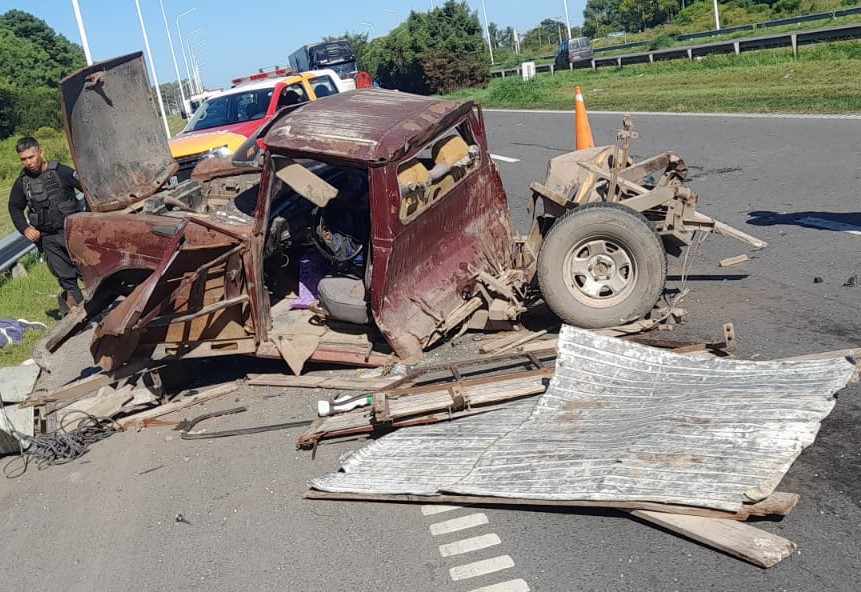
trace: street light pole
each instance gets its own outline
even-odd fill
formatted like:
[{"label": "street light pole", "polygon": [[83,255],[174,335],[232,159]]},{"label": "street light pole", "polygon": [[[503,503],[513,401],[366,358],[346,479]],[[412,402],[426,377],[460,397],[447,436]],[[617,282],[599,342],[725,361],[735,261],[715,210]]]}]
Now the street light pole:
[{"label": "street light pole", "polygon": [[567,0],[563,0],[563,4],[565,16],[567,31],[567,37],[565,38],[570,38],[571,36],[571,28],[569,16],[568,11]]},{"label": "street light pole", "polygon": [[495,65],[494,58],[492,48],[492,44],[489,33],[489,28],[485,4],[484,0],[482,0],[481,4],[484,18],[485,32],[487,40],[491,65]]},{"label": "street light pole", "polygon": [[156,93],[161,111],[162,118],[166,134],[169,139],[171,136],[163,100],[160,89],[156,71],[153,59],[140,6],[139,0],[135,0],[137,10],[144,40],[145,47],[151,70],[155,87]]},{"label": "street light pole", "polygon": [[[195,6],[179,14],[175,19],[176,28],[181,52],[185,64],[187,76],[187,81],[189,85],[189,90],[191,91],[191,85],[189,64],[187,58],[179,24],[179,19],[184,16],[196,10],[196,6]],[[193,94],[190,91],[189,94]]]},{"label": "street light pole", "polygon": [[85,30],[84,27],[80,10],[78,0],[72,0],[73,7],[81,39],[87,65],[92,65],[93,61],[91,55]]},{"label": "street light pole", "polygon": [[197,60],[197,56],[194,51],[195,48],[205,42],[205,39],[201,39],[193,44],[189,45],[189,55],[192,61],[192,77],[196,83],[197,93],[201,93],[204,89],[200,75],[199,66]]},{"label": "street light pole", "polygon": [[166,17],[163,0],[159,0],[160,6],[167,35],[171,54],[182,102],[182,107],[179,113],[187,113],[188,109],[188,106],[183,88],[182,81],[178,66],[171,35]]},{"label": "street light pole", "polygon": [[720,21],[718,4],[717,0],[713,0],[714,12],[716,30],[720,30]]}]

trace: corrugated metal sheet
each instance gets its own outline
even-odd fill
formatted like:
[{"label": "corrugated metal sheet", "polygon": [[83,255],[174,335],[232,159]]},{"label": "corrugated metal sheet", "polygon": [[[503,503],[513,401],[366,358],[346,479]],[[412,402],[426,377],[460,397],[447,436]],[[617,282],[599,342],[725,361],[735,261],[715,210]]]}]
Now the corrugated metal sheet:
[{"label": "corrugated metal sheet", "polygon": [[557,370],[546,393],[537,400],[496,412],[448,423],[400,430],[362,449],[345,461],[342,471],[310,482],[315,489],[338,492],[435,494],[442,493],[554,500],[654,501],[737,511],[744,502],[761,499],[771,493],[802,450],[813,442],[821,421],[834,406],[833,394],[847,383],[855,368],[848,359],[758,362],[693,358],[565,326],[560,334]]}]

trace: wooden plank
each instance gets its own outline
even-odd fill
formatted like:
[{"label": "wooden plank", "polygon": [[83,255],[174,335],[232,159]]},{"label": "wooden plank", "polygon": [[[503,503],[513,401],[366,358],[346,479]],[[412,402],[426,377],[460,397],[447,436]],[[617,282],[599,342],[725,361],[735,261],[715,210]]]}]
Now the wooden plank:
[{"label": "wooden plank", "polygon": [[644,510],[635,510],[628,512],[633,516],[666,529],[743,560],[764,568],[772,567],[793,553],[798,548],[792,541],[746,524],[737,521],[720,518],[674,514]]},{"label": "wooden plank", "polygon": [[726,258],[720,261],[719,264],[720,267],[726,267],[735,265],[750,260],[749,256],[747,254],[743,254],[737,256]]},{"label": "wooden plank", "polygon": [[141,371],[154,362],[148,358],[138,358],[112,372],[102,372],[70,383],[46,392],[33,392],[27,400],[21,404],[25,407],[41,405],[49,401],[54,402],[58,407],[62,407],[87,395],[105,386],[109,386],[124,378],[128,377]]},{"label": "wooden plank", "polygon": [[499,354],[510,351],[529,342],[533,341],[543,336],[547,333],[547,330],[542,330],[537,332],[528,334],[508,344],[493,351],[493,353]]},{"label": "wooden plank", "polygon": [[132,393],[133,385],[128,384],[116,390],[108,386],[100,389],[96,395],[85,397],[68,405],[57,413],[61,425],[65,425],[64,419],[72,413],[72,418],[82,418],[84,413],[96,417],[112,417],[120,412],[123,406],[135,397]]},{"label": "wooden plank", "polygon": [[316,388],[340,390],[372,391],[386,388],[400,378],[360,378],[316,376],[297,376],[282,374],[248,374],[246,384],[258,386],[274,386],[298,388]]},{"label": "wooden plank", "polygon": [[307,499],[353,501],[366,501],[433,504],[520,506],[573,507],[630,510],[640,509],[658,513],[680,514],[736,521],[742,521],[752,516],[763,516],[772,515],[785,516],[793,509],[799,498],[798,494],[776,492],[764,500],[755,504],[745,504],[741,512],[735,513],[698,507],[649,502],[631,501],[543,500],[520,498],[508,498],[489,496],[453,495],[441,494],[429,496],[408,494],[374,494],[339,492],[327,492],[310,489],[303,495]]},{"label": "wooden plank", "polygon": [[235,391],[238,387],[237,382],[230,382],[225,384],[219,385],[190,396],[185,397],[146,411],[140,412],[122,419],[120,423],[123,428],[127,428],[137,425],[142,425],[145,420],[156,418],[201,403],[208,401]]},{"label": "wooden plank", "polygon": [[513,331],[503,336],[494,336],[479,348],[479,352],[483,354],[490,353],[513,342],[522,338],[526,334],[528,334],[532,332],[518,331]]}]

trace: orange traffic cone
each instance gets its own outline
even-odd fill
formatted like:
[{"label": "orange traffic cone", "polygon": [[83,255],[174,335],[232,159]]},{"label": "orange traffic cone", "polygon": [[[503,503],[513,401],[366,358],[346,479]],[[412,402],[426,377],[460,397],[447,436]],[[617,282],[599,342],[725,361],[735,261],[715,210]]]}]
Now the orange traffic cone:
[{"label": "orange traffic cone", "polygon": [[575,87],[575,150],[590,148],[595,146],[585,107],[583,96],[580,87]]}]

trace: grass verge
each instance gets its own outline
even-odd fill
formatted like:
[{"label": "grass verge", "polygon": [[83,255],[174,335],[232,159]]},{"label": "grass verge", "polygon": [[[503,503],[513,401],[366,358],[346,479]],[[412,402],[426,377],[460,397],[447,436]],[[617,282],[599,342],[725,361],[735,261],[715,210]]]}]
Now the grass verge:
[{"label": "grass verge", "polygon": [[448,95],[453,98],[474,98],[488,108],[572,109],[574,86],[580,86],[584,93],[587,108],[591,110],[685,112],[812,113],[861,113],[861,95],[858,91],[858,73],[861,69],[861,40],[804,47],[795,59],[789,49],[746,53],[741,55],[715,55],[692,61],[679,60],[601,69],[594,72],[587,69],[539,75],[529,83],[513,77],[492,80],[486,89],[469,89]]},{"label": "grass verge", "polygon": [[[59,310],[56,297],[60,290],[56,279],[49,271],[47,265],[35,255],[29,255],[21,261],[29,275],[25,278],[13,278],[9,276],[0,277],[0,317],[16,320],[22,318],[32,321],[39,321],[51,327],[59,317]],[[29,331],[24,334],[24,343],[0,348],[0,367],[17,365],[32,356],[33,348],[39,339],[44,335],[44,331]]]}]

